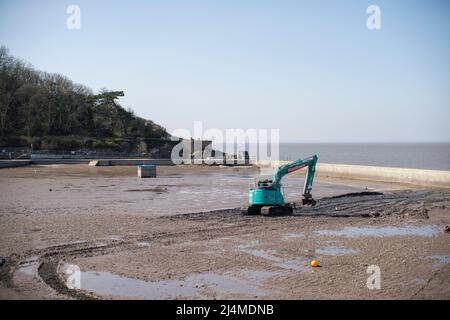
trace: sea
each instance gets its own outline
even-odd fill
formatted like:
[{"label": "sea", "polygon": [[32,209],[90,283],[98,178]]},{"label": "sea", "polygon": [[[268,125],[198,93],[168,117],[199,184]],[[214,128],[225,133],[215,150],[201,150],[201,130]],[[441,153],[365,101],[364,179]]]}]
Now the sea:
[{"label": "sea", "polygon": [[324,163],[345,164],[377,166],[407,168],[429,169],[440,170],[450,170],[450,143],[281,143],[279,149],[279,156],[280,160],[294,160],[304,158],[314,154],[318,155],[319,161]]}]

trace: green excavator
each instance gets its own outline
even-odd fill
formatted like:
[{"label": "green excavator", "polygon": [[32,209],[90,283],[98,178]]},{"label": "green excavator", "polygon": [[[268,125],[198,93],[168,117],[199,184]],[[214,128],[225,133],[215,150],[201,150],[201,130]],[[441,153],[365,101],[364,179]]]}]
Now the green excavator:
[{"label": "green excavator", "polygon": [[252,182],[249,189],[249,206],[241,208],[241,213],[245,215],[263,215],[268,216],[293,214],[294,205],[285,202],[281,189],[281,180],[286,175],[301,169],[307,167],[307,173],[305,179],[304,187],[302,197],[302,204],[305,206],[313,206],[317,203],[312,197],[311,193],[315,172],[316,164],[318,159],[317,155],[314,155],[305,159],[300,159],[279,167],[276,172],[273,179],[258,180],[256,183]]}]

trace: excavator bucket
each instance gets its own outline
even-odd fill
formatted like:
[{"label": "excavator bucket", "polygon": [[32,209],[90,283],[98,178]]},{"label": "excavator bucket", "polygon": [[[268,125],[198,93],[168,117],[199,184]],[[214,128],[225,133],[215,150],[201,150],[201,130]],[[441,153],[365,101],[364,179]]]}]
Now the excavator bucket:
[{"label": "excavator bucket", "polygon": [[316,205],[316,201],[312,198],[303,198],[302,201],[303,206],[311,207]]}]

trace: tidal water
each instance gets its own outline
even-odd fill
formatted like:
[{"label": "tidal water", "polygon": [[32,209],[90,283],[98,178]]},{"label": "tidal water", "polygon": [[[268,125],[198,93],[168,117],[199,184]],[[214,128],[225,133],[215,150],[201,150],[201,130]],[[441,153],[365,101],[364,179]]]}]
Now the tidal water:
[{"label": "tidal water", "polygon": [[281,143],[279,152],[280,160],[294,160],[306,157],[313,154],[317,154],[320,162],[329,163],[379,166],[409,168],[427,169],[444,170],[450,170],[450,143]]}]

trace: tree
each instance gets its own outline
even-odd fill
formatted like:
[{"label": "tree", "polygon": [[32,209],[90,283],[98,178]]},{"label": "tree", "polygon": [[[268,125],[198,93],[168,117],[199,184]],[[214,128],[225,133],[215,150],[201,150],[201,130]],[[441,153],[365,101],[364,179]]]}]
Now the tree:
[{"label": "tree", "polygon": [[137,117],[130,108],[126,109],[121,106],[117,100],[125,95],[123,91],[110,91],[103,89],[95,95],[90,88],[74,83],[64,75],[48,73],[36,70],[29,64],[10,55],[8,49],[2,45],[0,52],[0,142],[6,137],[20,136],[25,135],[29,138],[47,136],[62,136],[73,135],[118,138],[160,138],[169,136],[164,128],[150,121]]}]

